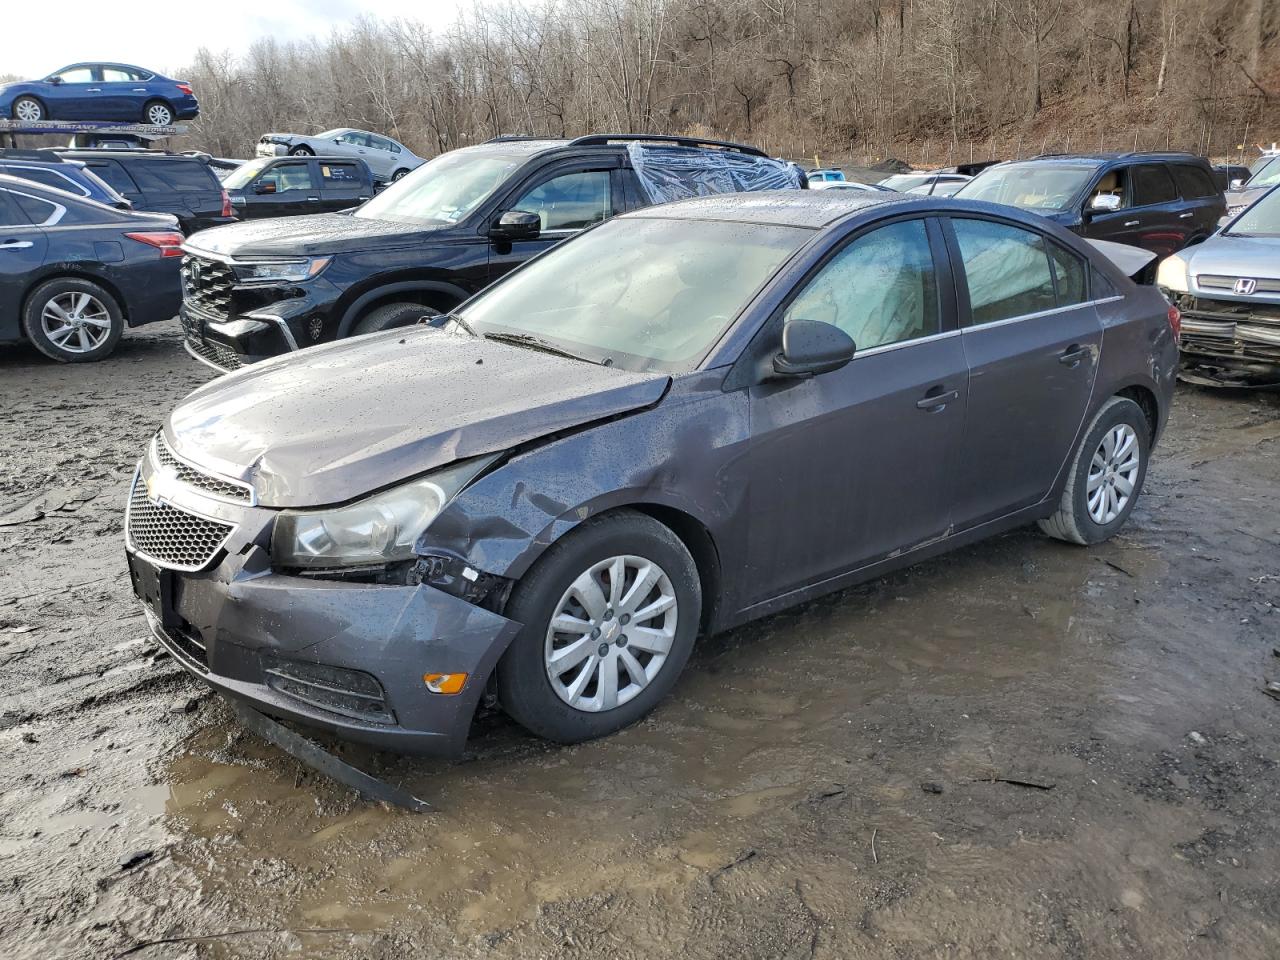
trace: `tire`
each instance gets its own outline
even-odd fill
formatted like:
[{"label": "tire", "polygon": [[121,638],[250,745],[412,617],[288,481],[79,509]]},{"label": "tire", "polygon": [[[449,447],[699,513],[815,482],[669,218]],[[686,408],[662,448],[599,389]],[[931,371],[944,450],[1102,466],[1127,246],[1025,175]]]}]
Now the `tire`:
[{"label": "tire", "polygon": [[[588,520],[550,547],[514,589],[503,615],[524,624],[496,667],[498,700],[509,715],[533,734],[559,743],[575,743],[608,735],[641,719],[672,689],[689,658],[699,626],[702,603],[700,580],[693,558],[671,530],[646,515],[624,510]],[[652,609],[674,598],[674,604],[643,620],[647,637],[642,641],[634,631],[642,621],[613,611],[609,573],[623,562],[621,609]],[[590,576],[600,590],[593,604],[600,615],[592,618],[586,603],[580,603],[570,587]],[[562,671],[556,686],[551,679],[550,657],[580,645],[583,655]],[[584,615],[578,619],[593,630],[550,631],[551,620],[559,614],[570,620],[570,608]],[[633,601],[629,593],[644,570],[657,568],[654,585]],[[632,668],[647,678],[637,684]],[[579,692],[575,703],[568,700],[576,686]],[[613,676],[611,699],[606,675]]]},{"label": "tire", "polygon": [[352,328],[351,335],[361,335],[414,325],[424,317],[438,316],[438,312],[428,307],[414,303],[397,302],[378,307],[363,316]]},{"label": "tire", "polygon": [[[1125,524],[1142,490],[1150,449],[1150,428],[1144,413],[1137,403],[1125,397],[1114,396],[1105,403],[1095,416],[1071,461],[1071,471],[1057,509],[1049,518],[1038,521],[1040,529],[1056,539],[1083,545],[1095,544],[1109,539]],[[1102,500],[1091,504],[1090,475],[1101,478]],[[1136,449],[1138,462],[1133,470],[1115,469],[1124,467],[1132,460],[1132,451],[1126,448],[1130,439]],[[1108,487],[1124,502],[1108,501]],[[1107,451],[1108,442],[1119,455]],[[1130,487],[1127,497],[1123,492],[1126,484]]]},{"label": "tire", "polygon": [[171,126],[174,121],[174,114],[172,108],[166,101],[154,100],[145,104],[142,116],[142,123],[155,126]]},{"label": "tire", "polygon": [[395,182],[407,175],[410,171],[405,168],[398,168],[393,174],[391,178],[391,182]]},{"label": "tire", "polygon": [[48,119],[43,104],[37,98],[30,96],[19,96],[12,105],[12,119],[23,122],[40,122]]},{"label": "tire", "polygon": [[[43,283],[32,292],[23,308],[22,324],[25,335],[39,351],[58,362],[90,362],[102,359],[113,352],[123,332],[124,322],[122,311],[112,295],[93,282],[77,278],[62,278]],[[64,316],[82,318],[79,324],[62,322]],[[60,336],[60,331],[67,326],[73,327],[73,331]]]},{"label": "tire", "polygon": [[313,150],[308,146],[303,144],[291,148],[288,155],[295,156],[314,156],[315,154]]}]

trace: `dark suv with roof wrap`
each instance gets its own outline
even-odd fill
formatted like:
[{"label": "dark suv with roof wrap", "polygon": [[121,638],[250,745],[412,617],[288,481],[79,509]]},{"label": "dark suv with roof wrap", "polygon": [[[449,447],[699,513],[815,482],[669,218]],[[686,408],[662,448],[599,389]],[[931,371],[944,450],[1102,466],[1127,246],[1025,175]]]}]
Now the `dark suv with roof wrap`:
[{"label": "dark suv with roof wrap", "polygon": [[312,345],[442,317],[482,288],[551,246],[604,219],[656,203],[698,195],[805,186],[797,169],[752,147],[714,141],[644,135],[596,135],[564,140],[505,137],[440,155],[353,211],[234,225],[201,233],[185,245],[183,322],[190,354],[222,371]]}]

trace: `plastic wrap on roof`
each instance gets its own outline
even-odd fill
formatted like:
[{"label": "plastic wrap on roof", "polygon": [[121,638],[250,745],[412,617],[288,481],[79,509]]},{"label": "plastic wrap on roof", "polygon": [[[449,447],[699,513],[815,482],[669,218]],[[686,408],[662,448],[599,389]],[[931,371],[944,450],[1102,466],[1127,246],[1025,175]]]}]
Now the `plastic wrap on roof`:
[{"label": "plastic wrap on roof", "polygon": [[627,144],[632,166],[654,204],[694,197],[734,192],[800,188],[802,173],[794,164],[724,149],[704,149],[691,147],[659,145],[635,142]]}]

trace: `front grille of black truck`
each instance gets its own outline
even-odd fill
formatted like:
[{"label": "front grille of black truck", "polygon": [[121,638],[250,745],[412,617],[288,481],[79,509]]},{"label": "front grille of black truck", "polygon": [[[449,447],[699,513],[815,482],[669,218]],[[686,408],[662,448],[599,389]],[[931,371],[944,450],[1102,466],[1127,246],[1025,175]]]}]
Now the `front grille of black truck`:
[{"label": "front grille of black truck", "polygon": [[231,315],[232,290],[236,281],[233,270],[228,264],[209,258],[188,254],[183,257],[181,275],[184,300],[189,309],[194,309],[214,320],[227,320]]}]

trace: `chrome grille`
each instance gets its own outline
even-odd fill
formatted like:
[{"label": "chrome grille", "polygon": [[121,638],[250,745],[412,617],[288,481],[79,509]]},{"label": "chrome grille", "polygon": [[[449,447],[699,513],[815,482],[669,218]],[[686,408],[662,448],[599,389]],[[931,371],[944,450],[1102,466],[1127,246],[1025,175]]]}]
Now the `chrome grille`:
[{"label": "chrome grille", "polygon": [[224,372],[230,372],[241,368],[243,364],[239,355],[228,347],[213,341],[197,341],[188,337],[186,344],[188,350],[218,369]]},{"label": "chrome grille", "polygon": [[1280,279],[1252,278],[1218,275],[1197,275],[1196,282],[1202,289],[1217,289],[1229,291],[1233,291],[1236,281],[1242,279],[1254,279],[1256,284],[1254,293],[1280,293]]},{"label": "chrome grille", "polygon": [[235,482],[208,474],[177,458],[161,432],[153,440],[154,460],[161,468],[173,474],[180,482],[220,498],[237,502],[253,504],[252,488],[244,484]]},{"label": "chrome grille", "polygon": [[126,531],[129,546],[159,566],[175,570],[194,571],[202,569],[212,562],[233,530],[232,525],[201,517],[169,504],[150,500],[139,473],[134,480],[126,516]]},{"label": "chrome grille", "polygon": [[189,308],[194,308],[216,319],[228,319],[231,314],[232,289],[236,283],[232,267],[220,261],[189,254],[183,257],[181,273],[184,300]]}]

